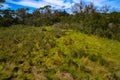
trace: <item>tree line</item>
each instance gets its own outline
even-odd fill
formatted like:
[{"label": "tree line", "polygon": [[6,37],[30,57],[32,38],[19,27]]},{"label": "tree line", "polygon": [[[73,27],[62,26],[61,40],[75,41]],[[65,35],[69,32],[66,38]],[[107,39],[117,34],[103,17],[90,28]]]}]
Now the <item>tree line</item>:
[{"label": "tree line", "polygon": [[[97,35],[102,37],[106,37],[110,39],[114,39],[120,41],[120,12],[114,11],[109,12],[109,10],[110,10],[108,6],[103,6],[103,8],[97,9],[94,5],[93,3],[86,4],[83,2],[82,2],[74,4],[71,8],[72,12],[72,14],[67,13],[67,11],[65,10],[53,10],[50,5],[47,5],[34,10],[32,13],[29,13],[29,8],[20,8],[16,10],[7,9],[5,10],[0,9],[0,22],[0,27],[11,27],[9,26],[14,25],[21,24],[31,26],[38,26],[36,27],[42,26],[53,25],[66,28],[70,28],[78,30],[87,34],[92,34]],[[3,3],[4,1],[5,0],[0,0],[0,3]],[[1,9],[2,5],[0,5],[0,7]]]}]

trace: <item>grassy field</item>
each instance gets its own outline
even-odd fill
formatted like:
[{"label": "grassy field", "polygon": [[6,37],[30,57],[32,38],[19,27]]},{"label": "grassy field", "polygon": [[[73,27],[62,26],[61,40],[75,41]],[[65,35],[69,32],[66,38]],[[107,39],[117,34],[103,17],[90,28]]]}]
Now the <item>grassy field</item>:
[{"label": "grassy field", "polygon": [[74,30],[68,29],[63,29],[59,27],[47,26],[49,27],[34,27],[18,25],[19,26],[14,26],[7,28],[0,28],[0,80],[120,80],[120,42],[103,38],[100,38],[96,36],[92,36],[84,34]]}]

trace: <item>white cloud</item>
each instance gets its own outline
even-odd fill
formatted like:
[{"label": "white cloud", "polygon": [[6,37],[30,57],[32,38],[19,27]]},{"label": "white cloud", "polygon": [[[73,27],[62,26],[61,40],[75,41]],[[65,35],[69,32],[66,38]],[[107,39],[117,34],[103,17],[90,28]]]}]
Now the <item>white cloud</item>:
[{"label": "white cloud", "polygon": [[74,3],[79,3],[81,1],[79,0],[73,0]]},{"label": "white cloud", "polygon": [[46,4],[40,1],[38,2],[39,1],[29,0],[22,0],[17,2],[12,0],[7,0],[7,2],[19,5],[31,7],[38,8],[41,6],[45,6],[43,5]]},{"label": "white cloud", "polygon": [[94,4],[95,6],[99,6],[100,7],[106,4],[106,2],[109,2],[106,0],[73,0],[74,3],[80,3],[80,1],[89,2],[95,3]]},{"label": "white cloud", "polygon": [[64,0],[41,0],[37,1],[33,0],[21,0],[17,2],[18,1],[8,0],[7,1],[7,2],[19,5],[26,6],[30,7],[37,8],[47,5],[51,5],[53,7],[57,9],[60,8],[65,8],[66,9],[71,7],[71,3],[69,2],[64,2]]},{"label": "white cloud", "polygon": [[56,9],[66,9],[71,8],[71,6],[75,3],[80,3],[80,1],[89,2],[93,2],[95,6],[100,7],[105,6],[103,5],[108,5],[109,6],[110,5],[114,7],[115,7],[120,8],[119,6],[120,4],[120,2],[117,6],[115,2],[119,1],[118,2],[120,1],[118,0],[111,0],[113,1],[109,0],[21,0],[17,1],[11,0],[7,0],[5,1],[11,3],[15,4],[29,7],[38,8],[42,7],[46,5],[50,5]]},{"label": "white cloud", "polygon": [[7,4],[1,4],[4,6],[0,9],[7,9],[11,7],[12,6],[10,6]]}]

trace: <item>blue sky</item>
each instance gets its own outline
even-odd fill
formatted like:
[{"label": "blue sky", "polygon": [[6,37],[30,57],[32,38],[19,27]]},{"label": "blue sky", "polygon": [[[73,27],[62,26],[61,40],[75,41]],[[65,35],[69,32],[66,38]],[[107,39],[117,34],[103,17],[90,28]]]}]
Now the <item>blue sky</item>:
[{"label": "blue sky", "polygon": [[[37,8],[47,5],[50,5],[56,9],[65,9],[69,10],[70,9],[73,4],[74,6],[74,3],[78,3],[82,0],[6,0],[5,4],[4,2],[4,8],[3,6],[4,9],[9,8],[13,9],[24,8],[30,8],[31,10]],[[95,6],[100,7],[104,6],[105,5],[111,6],[110,7],[115,9],[119,11],[120,11],[120,0],[83,0],[81,1],[88,2],[93,2]]]}]

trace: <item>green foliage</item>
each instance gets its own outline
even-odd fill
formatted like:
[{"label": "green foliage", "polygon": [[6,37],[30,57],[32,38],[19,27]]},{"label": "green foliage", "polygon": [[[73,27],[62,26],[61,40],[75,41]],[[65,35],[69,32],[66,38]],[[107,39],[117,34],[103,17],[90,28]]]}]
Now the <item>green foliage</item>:
[{"label": "green foliage", "polygon": [[14,24],[22,24],[30,26],[36,26],[38,27],[43,26],[47,26],[59,24],[58,26],[61,26],[60,23],[63,25],[65,25],[61,27],[67,28],[71,28],[85,33],[89,35],[93,34],[101,37],[105,37],[111,39],[112,39],[120,41],[120,28],[120,12],[114,12],[116,11],[110,12],[109,11],[110,8],[107,5],[102,7],[101,10],[97,9],[94,5],[95,4],[91,3],[85,4],[84,2],[80,2],[73,5],[71,9],[72,9],[73,13],[71,14],[69,14],[65,11],[67,10],[55,10],[49,5],[44,6],[39,8],[35,10],[31,13],[29,13],[29,9],[27,8],[20,8],[14,11],[15,10],[6,9],[8,10],[0,10],[0,27],[8,27]]},{"label": "green foliage", "polygon": [[18,79],[22,79],[37,80],[35,79],[42,80],[48,80],[52,79],[57,80],[81,80],[88,79],[93,80],[91,79],[98,80],[108,80],[106,79],[115,80],[119,80],[120,78],[119,76],[120,72],[120,61],[119,57],[120,55],[120,51],[119,46],[120,48],[120,43],[117,41],[105,39],[94,36],[89,36],[78,31],[69,29],[67,27],[66,29],[58,26],[38,27],[34,27],[19,25],[15,26],[11,26],[10,28],[5,28],[1,27],[0,30],[0,79],[3,80],[10,80],[10,79],[14,80]]}]

